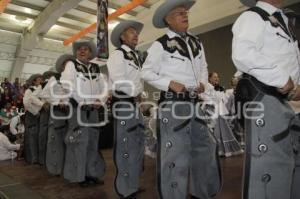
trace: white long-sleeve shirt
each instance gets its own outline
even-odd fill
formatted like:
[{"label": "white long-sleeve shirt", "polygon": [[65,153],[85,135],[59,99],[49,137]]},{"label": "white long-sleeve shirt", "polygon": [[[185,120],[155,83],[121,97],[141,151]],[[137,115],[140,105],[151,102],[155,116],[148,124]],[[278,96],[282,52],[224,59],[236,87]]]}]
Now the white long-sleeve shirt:
[{"label": "white long-sleeve shirt", "polygon": [[77,64],[77,69],[73,61],[68,61],[63,72],[62,72],[60,80],[62,84],[62,86],[66,93],[70,93],[70,97],[74,99],[79,103],[85,103],[90,104],[94,103],[98,100],[103,102],[107,99],[108,86],[106,78],[100,71],[99,66],[94,64],[90,64],[86,65],[78,60],[76,60]]},{"label": "white long-sleeve shirt", "polygon": [[[111,88],[119,91],[123,92],[129,96],[135,97],[143,92],[144,87],[143,82],[141,78],[141,64],[139,61],[138,54],[136,53],[127,46],[123,44],[120,49],[115,50],[110,56],[107,62],[107,66],[109,74],[109,83]],[[134,53],[136,60],[134,60],[133,53]]]},{"label": "white long-sleeve shirt", "polygon": [[14,150],[19,150],[20,148],[20,144],[14,144],[10,143],[9,138],[8,140],[7,136],[0,132],[0,160],[7,160],[15,157],[16,156],[14,152]]},{"label": "white long-sleeve shirt", "polygon": [[39,92],[38,97],[44,100],[53,105],[57,105],[60,103],[69,101],[68,100],[69,94],[65,92],[65,91],[62,86],[57,80],[56,77],[52,76],[48,81],[44,88]]},{"label": "white long-sleeve shirt", "polygon": [[167,34],[155,41],[152,45],[148,50],[148,55],[143,66],[142,73],[142,78],[150,84],[159,89],[167,92],[171,80],[178,82],[182,84],[187,88],[194,88],[198,87],[200,82],[206,85],[208,81],[208,76],[207,65],[203,46],[201,42],[195,37],[189,35],[184,39],[176,33],[170,30],[168,30]]},{"label": "white long-sleeve shirt", "polygon": [[37,115],[41,109],[44,103],[43,101],[39,99],[37,95],[41,90],[41,86],[35,87],[36,86],[31,86],[30,88],[26,90],[23,98],[23,102],[25,109],[34,115]]},{"label": "white long-sleeve shirt", "polygon": [[[232,53],[232,59],[238,71],[251,75],[266,85],[273,86],[279,88],[284,87],[290,76],[295,85],[299,85],[300,58],[299,53],[298,42],[296,41],[279,26],[277,27],[273,27],[270,21],[264,21],[261,16],[254,12],[250,11],[246,11],[239,17],[233,26],[232,30],[233,34]],[[257,7],[261,8],[271,15],[276,11],[280,11],[285,22],[287,24],[288,20],[286,16],[277,8],[266,2],[258,1],[256,5]],[[276,19],[272,16],[272,20]]]},{"label": "white long-sleeve shirt", "polygon": [[22,134],[26,131],[25,130],[24,124],[22,124],[21,120],[19,115],[18,115],[14,117],[13,117],[10,122],[10,131],[13,135]]}]

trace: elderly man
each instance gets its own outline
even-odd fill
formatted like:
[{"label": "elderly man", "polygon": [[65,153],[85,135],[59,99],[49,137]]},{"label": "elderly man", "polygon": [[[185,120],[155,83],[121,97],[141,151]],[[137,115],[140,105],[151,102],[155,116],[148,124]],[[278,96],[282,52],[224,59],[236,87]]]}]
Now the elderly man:
[{"label": "elderly man", "polygon": [[100,181],[103,178],[105,170],[105,163],[98,151],[99,125],[99,112],[101,105],[105,99],[104,90],[105,92],[106,81],[101,73],[98,65],[90,63],[90,60],[96,57],[96,48],[93,42],[80,41],[73,44],[73,53],[76,60],[67,62],[64,71],[62,72],[60,80],[65,91],[69,94],[71,107],[69,107],[71,112],[71,117],[68,121],[68,130],[65,138],[66,148],[66,156],[64,170],[64,178],[72,182],[79,182],[81,186],[85,187],[94,184],[104,183]]},{"label": "elderly man", "polygon": [[148,56],[145,61],[142,72],[144,79],[155,87],[161,90],[160,107],[158,117],[158,152],[157,157],[158,187],[160,198],[169,199],[181,199],[187,197],[188,185],[190,185],[190,193],[193,198],[197,198],[206,199],[210,198],[218,192],[220,188],[220,182],[218,166],[215,152],[215,146],[209,134],[206,124],[202,117],[203,113],[199,107],[198,95],[204,91],[204,87],[207,83],[208,74],[206,61],[203,47],[201,41],[187,32],[189,25],[188,14],[189,10],[194,4],[196,0],[166,0],[156,11],[153,18],[153,25],[158,28],[163,28],[168,27],[167,33],[155,41],[148,51]]},{"label": "elderly man", "polygon": [[290,128],[291,123],[295,115],[291,108],[287,103],[287,96],[289,92],[296,88],[291,98],[295,100],[299,99],[300,93],[299,81],[300,75],[299,65],[300,61],[300,56],[298,47],[298,43],[293,33],[288,24],[288,19],[282,11],[281,8],[283,0],[242,0],[240,1],[251,8],[245,12],[238,18],[233,27],[232,59],[238,71],[243,73],[242,77],[237,86],[236,91],[236,99],[243,104],[247,102],[251,102],[245,111],[246,157],[244,173],[244,182],[243,199],[250,199],[254,198],[259,199],[271,198],[274,199],[291,198],[291,187],[294,168],[294,161],[293,146],[291,141]]},{"label": "elderly man", "polygon": [[74,56],[66,54],[59,57],[56,62],[56,73],[47,73],[53,75],[48,78],[47,84],[44,87],[39,96],[51,105],[49,112],[49,121],[47,127],[48,130],[46,136],[47,136],[46,151],[46,157],[45,161],[47,170],[54,175],[58,175],[62,174],[63,169],[64,165],[65,153],[65,148],[64,139],[66,134],[67,128],[67,120],[68,110],[67,106],[65,106],[68,100],[68,96],[65,92],[60,81],[61,74],[67,62],[71,60],[75,61]]},{"label": "elderly man", "polygon": [[29,78],[27,82],[30,86],[25,92],[23,100],[24,106],[26,111],[25,116],[25,130],[24,141],[25,147],[24,145],[25,153],[25,159],[28,163],[35,164],[33,163],[38,163],[39,159],[39,150],[38,146],[39,138],[39,121],[40,111],[43,107],[45,103],[38,98],[37,95],[40,91],[41,90],[41,86],[40,86],[43,80],[42,75],[38,74],[34,74]]},{"label": "elderly man", "polygon": [[144,139],[144,135],[140,126],[142,119],[140,114],[136,115],[135,113],[139,113],[137,103],[139,102],[140,96],[143,90],[143,83],[141,79],[141,74],[142,62],[135,49],[138,42],[138,37],[144,25],[135,21],[123,21],[112,31],[111,40],[113,44],[117,48],[111,55],[107,63],[110,81],[114,93],[113,100],[114,105],[113,106],[115,129],[114,161],[116,169],[115,188],[121,199],[122,198],[135,198],[139,187],[139,179],[143,165]]}]

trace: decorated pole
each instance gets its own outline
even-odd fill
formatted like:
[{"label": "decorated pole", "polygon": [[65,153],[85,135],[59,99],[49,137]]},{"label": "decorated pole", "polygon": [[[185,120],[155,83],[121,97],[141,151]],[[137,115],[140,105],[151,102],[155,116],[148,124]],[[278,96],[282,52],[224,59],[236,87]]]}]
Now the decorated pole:
[{"label": "decorated pole", "polygon": [[97,3],[97,59],[98,61],[102,61],[107,60],[109,55],[108,42],[108,0],[98,0]]}]

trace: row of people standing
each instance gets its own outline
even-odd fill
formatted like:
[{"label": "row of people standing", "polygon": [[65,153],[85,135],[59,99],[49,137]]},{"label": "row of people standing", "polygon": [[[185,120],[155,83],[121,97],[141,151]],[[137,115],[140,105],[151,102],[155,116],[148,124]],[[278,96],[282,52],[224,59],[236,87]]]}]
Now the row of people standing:
[{"label": "row of people standing", "polygon": [[[257,198],[261,199],[270,198],[278,199],[287,198],[299,198],[299,192],[297,188],[299,180],[298,161],[295,166],[295,154],[293,149],[298,148],[293,144],[298,142],[298,138],[291,137],[293,133],[299,134],[299,123],[295,114],[287,103],[287,94],[293,100],[300,100],[299,82],[300,66],[298,42],[287,18],[282,9],[282,0],[240,0],[246,5],[251,7],[238,18],[233,27],[233,46],[232,58],[237,69],[242,75],[236,90],[236,99],[247,111],[242,113],[246,135],[246,159],[244,167],[244,177],[243,198]],[[153,18],[153,25],[157,28],[168,28],[167,33],[155,41],[148,50],[148,55],[143,65],[141,72],[142,79],[161,91],[157,124],[158,147],[157,154],[157,176],[158,190],[160,198],[186,198],[189,190],[192,198],[212,198],[220,189],[220,173],[218,169],[214,146],[210,138],[205,120],[200,119],[194,115],[189,115],[192,109],[197,109],[196,103],[198,99],[198,94],[204,93],[204,88],[207,83],[207,65],[202,43],[187,32],[188,26],[188,11],[196,2],[192,0],[166,0],[155,12]],[[128,45],[123,34],[123,47],[117,51],[123,59],[132,61],[128,64],[124,63],[122,67],[127,68],[138,65],[134,64],[134,56],[130,56],[127,47],[134,51],[134,46]],[[191,116],[180,120],[174,116]],[[132,26],[138,33],[139,29],[133,24]],[[127,172],[123,179],[131,175]],[[120,121],[120,125],[127,123]],[[128,97],[138,97],[132,95]]]},{"label": "row of people standing", "polygon": [[[135,50],[142,24],[138,22],[128,21],[120,23],[112,32],[112,43],[118,48],[110,57],[108,61],[109,79],[113,86],[113,106],[115,129],[114,159],[116,167],[115,189],[121,198],[135,198],[139,190],[139,178],[143,168],[143,138],[139,111],[135,111],[141,101],[140,95],[143,90],[143,79],[161,91],[160,96],[157,123],[157,181],[159,198],[185,199],[189,193],[192,198],[211,198],[220,191],[221,185],[220,171],[217,156],[216,145],[209,133],[203,111],[198,106],[198,95],[204,92],[208,75],[204,49],[200,40],[187,32],[189,26],[188,11],[195,4],[196,0],[165,0],[154,13],[153,24],[156,28],[168,28],[167,33],[155,41],[149,49],[147,58],[143,64]],[[292,90],[293,82],[298,85],[299,67],[299,51],[296,40],[288,29],[279,20],[274,24],[274,17],[270,17],[280,6],[281,1],[259,0],[256,7],[242,14],[233,27],[233,60],[237,67],[244,75],[237,88],[237,96],[244,100],[243,85],[249,90],[249,81],[263,90],[255,93],[256,99],[265,106],[265,117],[254,120],[246,120],[247,143],[246,154],[244,198],[290,198],[294,161],[290,140],[290,135],[285,133],[294,115],[289,108],[281,94],[285,94]],[[76,110],[68,121],[64,170],[64,177],[72,182],[80,182],[85,184],[92,180],[99,180],[104,174],[104,161],[95,149],[94,138],[99,136],[90,124],[98,121],[97,111],[105,99],[97,95],[104,91],[102,87],[107,81],[102,77],[98,67],[89,63],[93,50],[92,46],[86,43],[81,45],[74,44],[75,61],[68,61],[60,79],[62,90],[70,94],[67,100],[71,103],[71,107]],[[299,88],[292,99],[299,99]],[[243,0],[254,6],[255,0]],[[274,111],[273,106],[280,108],[280,113]],[[253,30],[253,23],[257,23],[259,28]],[[265,87],[261,82],[272,87]],[[85,126],[80,120],[90,125]],[[251,87],[251,91],[258,89]],[[282,170],[287,171],[283,175]]]},{"label": "row of people standing", "polygon": [[49,80],[41,84],[42,76],[38,74],[31,76],[28,81],[32,86],[25,91],[24,102],[26,113],[25,154],[26,161],[32,164],[38,163],[46,166],[49,172],[55,175],[61,175],[70,182],[77,182],[84,186],[101,183],[105,168],[104,160],[98,152],[99,126],[90,127],[89,124],[97,124],[100,116],[100,104],[96,102],[105,101],[98,97],[103,93],[102,87],[107,84],[102,81],[106,81],[103,75],[101,74],[97,65],[88,62],[96,56],[96,46],[91,42],[78,42],[73,45],[74,55],[64,55],[57,60],[56,67],[57,73],[47,72],[43,75]]}]

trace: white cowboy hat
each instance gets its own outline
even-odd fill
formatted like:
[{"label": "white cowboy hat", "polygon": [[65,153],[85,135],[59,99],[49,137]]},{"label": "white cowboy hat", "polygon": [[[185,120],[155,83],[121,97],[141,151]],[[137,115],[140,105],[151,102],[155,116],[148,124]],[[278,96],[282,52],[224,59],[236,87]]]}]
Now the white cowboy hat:
[{"label": "white cowboy hat", "polygon": [[57,73],[62,73],[63,71],[65,62],[71,60],[75,60],[75,57],[73,55],[69,54],[63,54],[65,55],[61,55],[57,60],[55,66]]},{"label": "white cowboy hat", "polygon": [[34,81],[38,78],[42,78],[44,77],[40,74],[34,74],[30,76],[27,81],[28,85],[32,85],[33,81]]},{"label": "white cowboy hat", "polygon": [[83,41],[78,41],[74,43],[73,44],[73,55],[76,56],[76,53],[78,49],[79,48],[83,46],[85,46],[89,47],[91,52],[91,56],[90,59],[94,59],[97,55],[97,49],[95,44],[93,44],[95,43],[91,41],[87,41],[81,40]]},{"label": "white cowboy hat", "polygon": [[179,6],[183,6],[189,9],[194,5],[196,1],[194,0],[167,0],[162,4],[161,4],[155,12],[152,20],[153,24],[156,28],[163,28],[167,27],[167,25],[165,21],[165,18],[169,13],[171,11],[175,8]]},{"label": "white cowboy hat", "polygon": [[111,41],[114,46],[118,48],[119,47],[122,45],[120,38],[123,32],[127,30],[127,29],[131,27],[133,28],[139,33],[141,32],[144,26],[145,25],[141,23],[136,21],[131,20],[127,20],[119,23],[113,30],[111,34]]},{"label": "white cowboy hat", "polygon": [[254,7],[256,5],[257,1],[258,0],[240,0],[240,2],[246,6],[250,7]]}]

